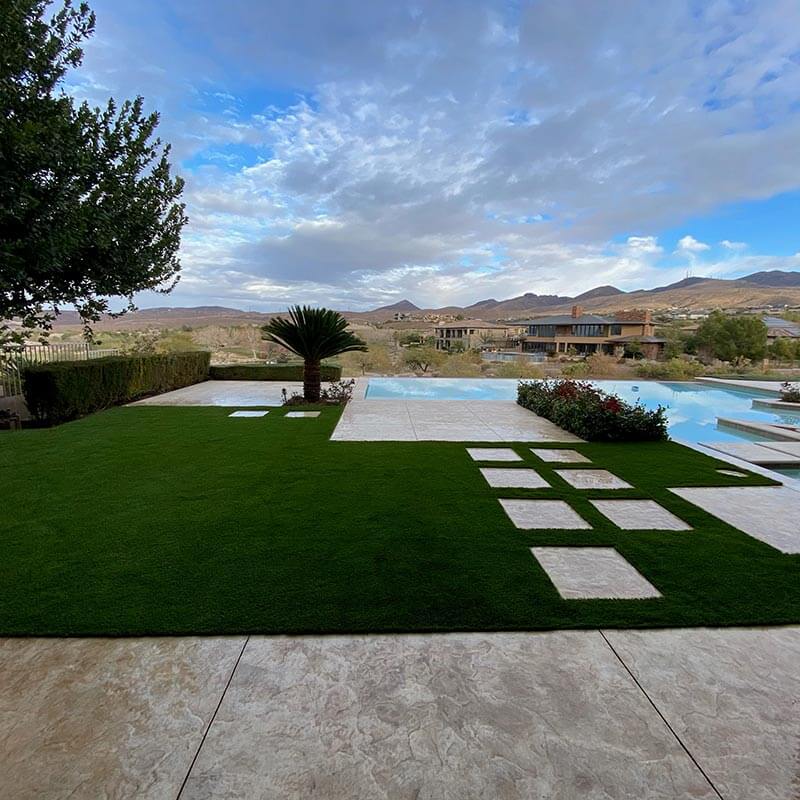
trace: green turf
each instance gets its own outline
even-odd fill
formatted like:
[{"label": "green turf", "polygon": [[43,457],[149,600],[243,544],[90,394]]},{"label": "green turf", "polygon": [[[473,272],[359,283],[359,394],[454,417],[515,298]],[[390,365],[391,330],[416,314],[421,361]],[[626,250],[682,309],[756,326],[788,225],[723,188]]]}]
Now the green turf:
[{"label": "green turf", "polygon": [[[613,496],[652,497],[693,526],[692,533],[618,531],[587,502],[608,493],[573,491],[522,444],[512,446],[555,487],[547,491],[490,489],[460,443],[357,443],[328,441],[340,410],[328,407],[318,419],[284,419],[280,408],[261,419],[228,419],[229,408],[117,408],[55,429],[0,434],[0,634],[104,634],[542,629],[559,627],[713,625],[800,622],[800,557],[784,554],[728,526],[665,490],[667,486],[765,484],[763,477],[727,478],[714,471],[721,463],[676,444],[580,445],[576,448],[637,487]],[[665,595],[657,600],[563,601],[529,551],[533,545],[612,545]],[[497,501],[498,497],[564,497],[595,529],[575,532],[521,532],[512,525]]]}]

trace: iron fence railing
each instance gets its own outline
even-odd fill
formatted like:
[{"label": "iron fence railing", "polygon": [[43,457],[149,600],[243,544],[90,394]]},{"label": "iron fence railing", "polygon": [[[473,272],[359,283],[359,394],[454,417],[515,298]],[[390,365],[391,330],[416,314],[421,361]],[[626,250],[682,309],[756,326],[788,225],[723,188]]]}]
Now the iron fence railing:
[{"label": "iron fence railing", "polygon": [[63,361],[84,360],[109,356],[120,355],[120,349],[95,349],[84,343],[61,343],[46,345],[26,345],[11,351],[4,352],[0,350],[0,397],[10,397],[22,394],[22,375],[26,366],[33,364],[41,364],[56,361]]}]

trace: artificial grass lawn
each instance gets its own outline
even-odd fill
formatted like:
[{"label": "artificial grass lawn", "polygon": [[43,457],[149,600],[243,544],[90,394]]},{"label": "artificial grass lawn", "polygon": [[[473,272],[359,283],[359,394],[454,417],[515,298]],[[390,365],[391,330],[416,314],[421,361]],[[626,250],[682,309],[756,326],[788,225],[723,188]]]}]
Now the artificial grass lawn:
[{"label": "artificial grass lawn", "polygon": [[[800,556],[788,556],[734,529],[667,491],[665,487],[769,484],[763,477],[729,478],[714,471],[725,464],[673,443],[614,445],[569,445],[629,482],[637,489],[611,492],[573,490],[552,471],[573,466],[542,463],[529,451],[530,443],[511,446],[555,488],[543,490],[490,489],[462,443],[365,443],[328,441],[340,410],[326,407],[318,419],[285,419],[281,408],[260,419],[229,419],[230,408],[139,407],[114,409],[53,429],[0,434],[0,634],[82,635],[542,629],[547,628],[795,623],[800,621]],[[562,600],[528,549],[540,545],[613,546],[665,595],[655,600]],[[692,532],[634,532],[618,530],[588,503],[589,497],[651,497],[694,527]],[[496,499],[500,497],[564,498],[593,526],[592,532],[520,531],[513,526]]]}]

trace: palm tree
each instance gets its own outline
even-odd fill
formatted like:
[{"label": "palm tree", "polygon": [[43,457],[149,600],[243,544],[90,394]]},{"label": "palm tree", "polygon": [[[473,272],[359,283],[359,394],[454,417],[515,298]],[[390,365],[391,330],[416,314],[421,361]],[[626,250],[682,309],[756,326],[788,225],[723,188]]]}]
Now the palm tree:
[{"label": "palm tree", "polygon": [[335,311],[322,308],[313,308],[305,306],[295,306],[289,309],[289,320],[282,317],[275,318],[262,328],[264,339],[278,344],[304,359],[303,384],[304,398],[306,402],[318,402],[320,398],[321,382],[321,360],[346,352],[367,350],[367,344],[362,340],[347,330],[348,323],[342,315]]}]

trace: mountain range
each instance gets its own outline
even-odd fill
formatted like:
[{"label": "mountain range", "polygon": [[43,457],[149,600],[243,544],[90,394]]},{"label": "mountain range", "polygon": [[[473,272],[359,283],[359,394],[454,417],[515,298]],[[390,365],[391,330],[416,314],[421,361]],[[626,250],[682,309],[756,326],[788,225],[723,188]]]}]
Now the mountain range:
[{"label": "mountain range", "polygon": [[[635,308],[650,309],[655,311],[674,308],[696,311],[718,308],[736,309],[784,306],[800,307],[800,272],[774,270],[758,272],[733,280],[690,277],[668,285],[645,290],[624,291],[609,285],[600,286],[575,296],[539,294],[530,292],[506,300],[486,299],[464,307],[422,308],[407,300],[361,312],[342,311],[346,316],[355,321],[382,322],[392,320],[395,314],[414,314],[426,313],[492,320],[522,319],[529,316],[567,312],[576,304],[591,312],[609,312]],[[263,322],[276,314],[240,310],[217,306],[169,307],[145,309],[114,319],[104,319],[96,327],[101,330],[179,327],[183,325],[198,327],[209,325],[238,325]],[[67,311],[56,322],[56,328],[70,328],[80,324],[76,313]]]}]

